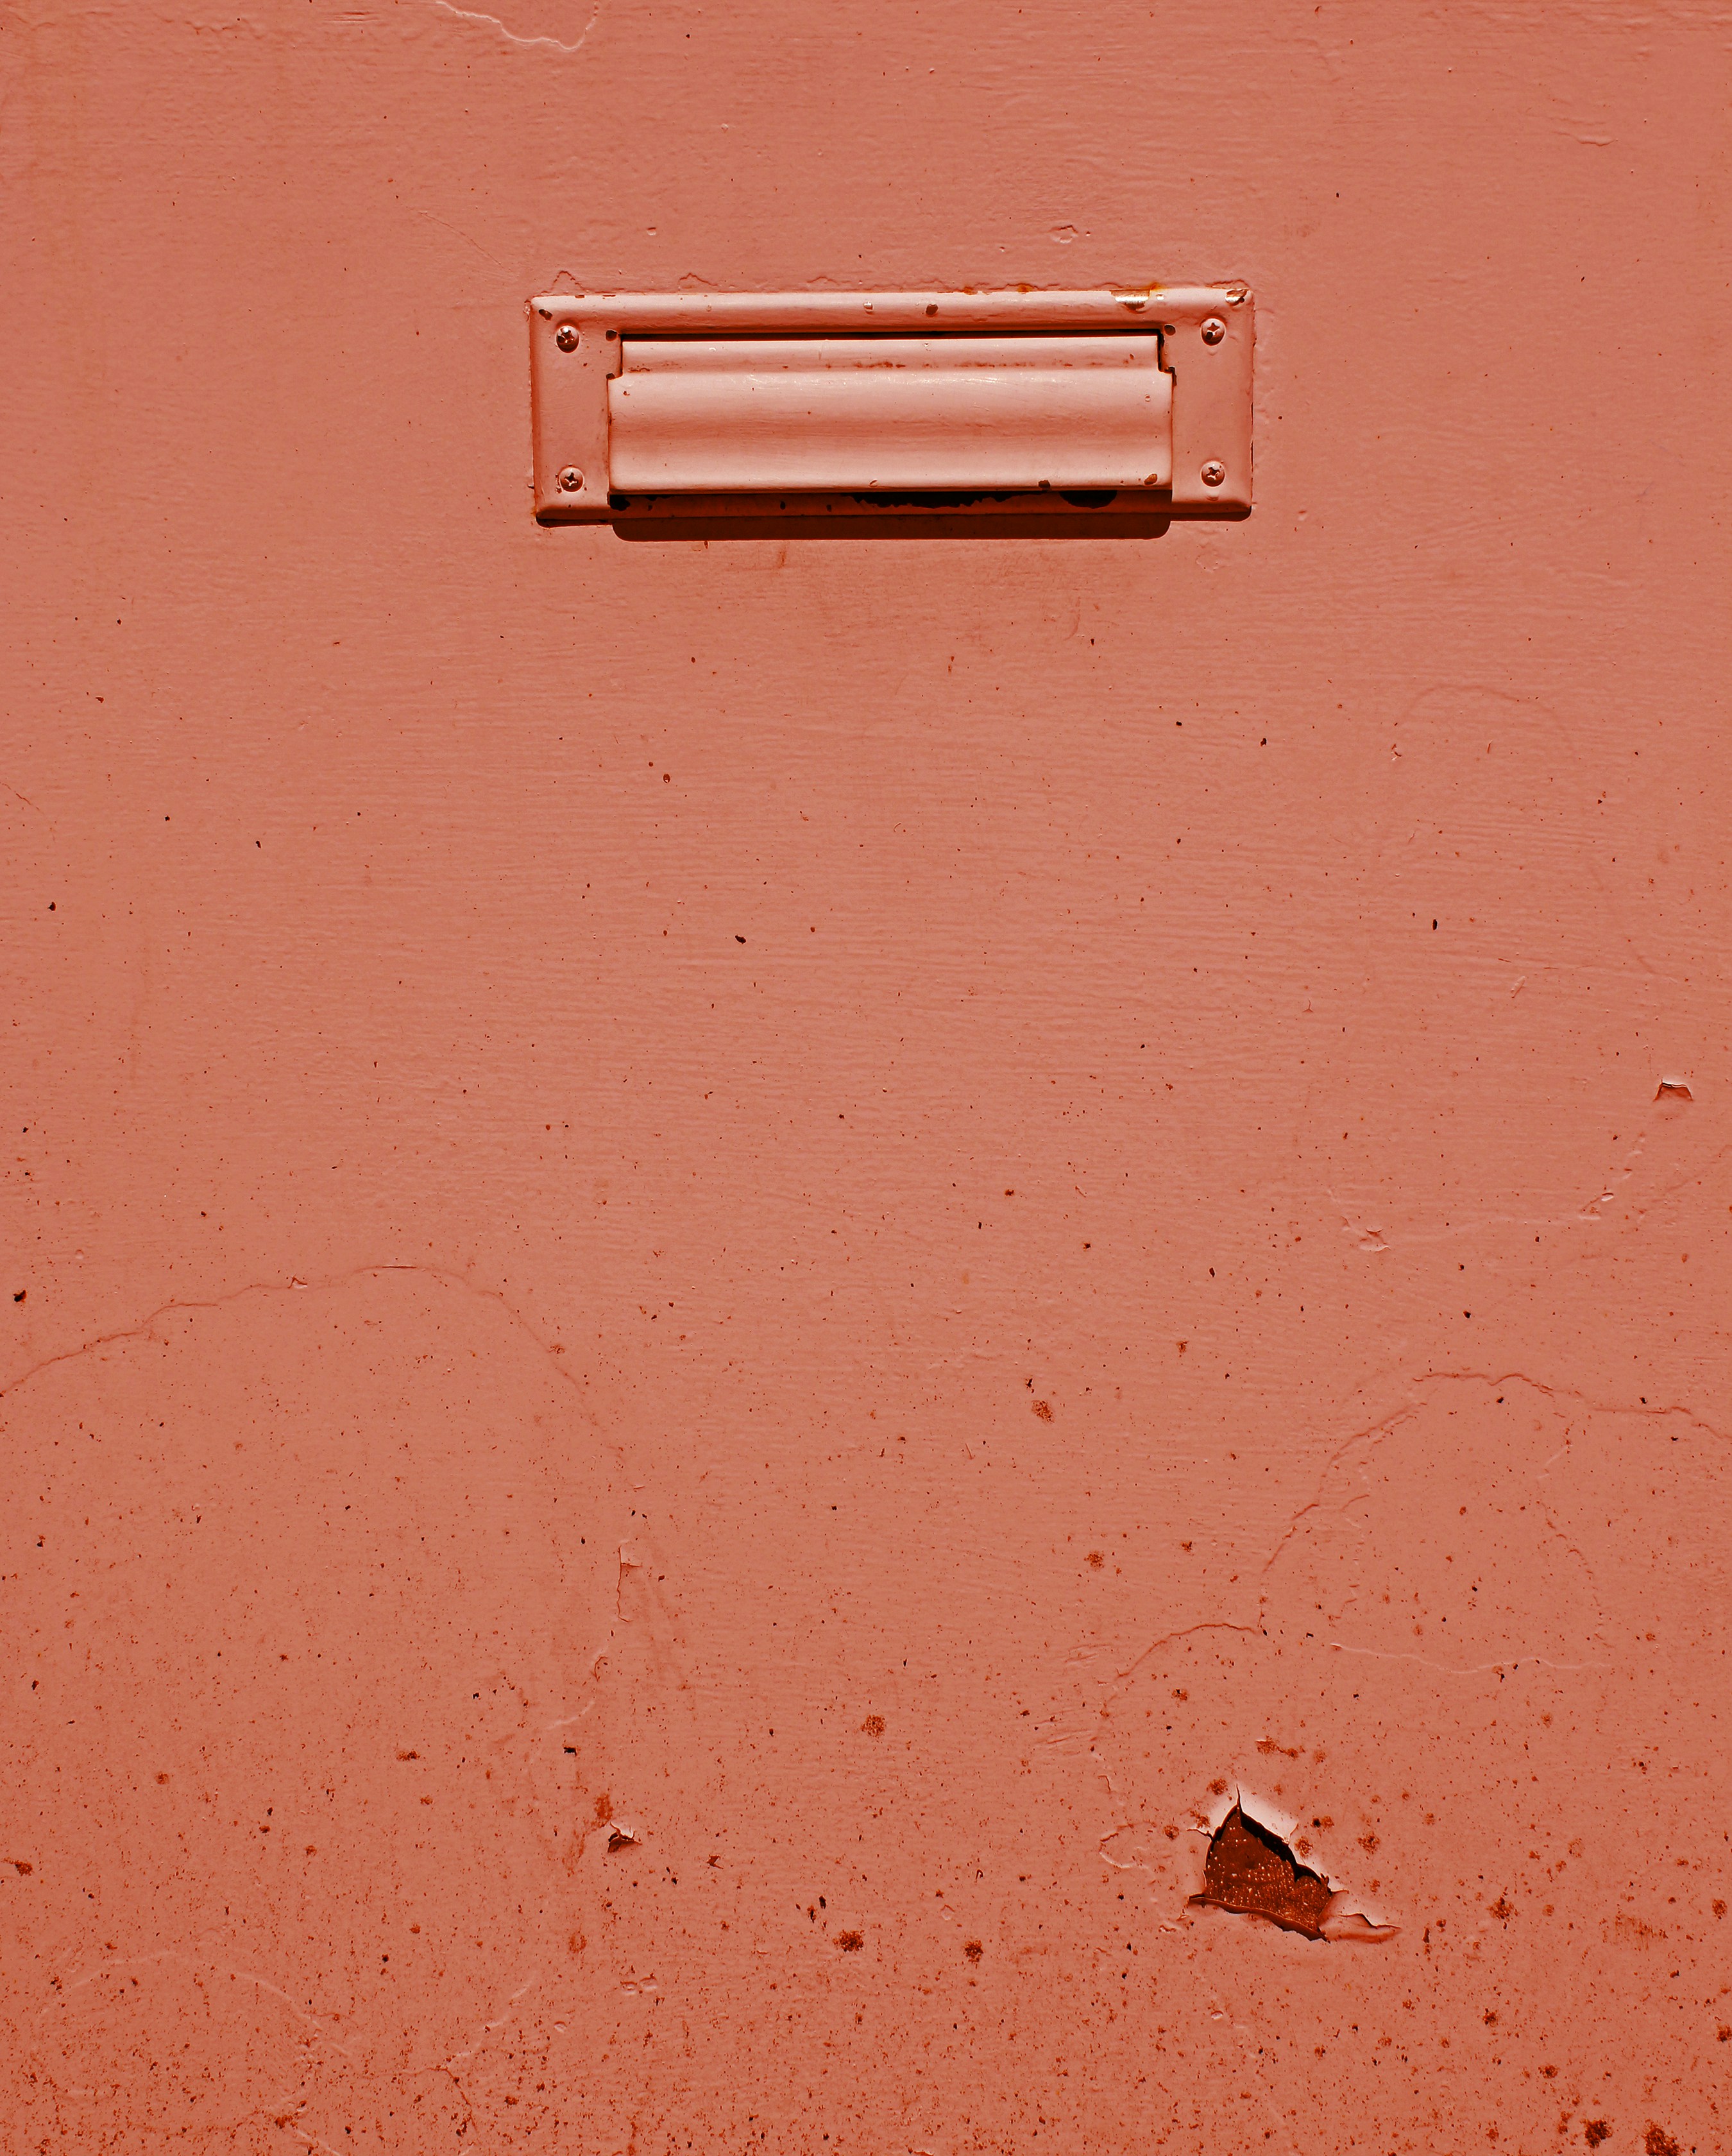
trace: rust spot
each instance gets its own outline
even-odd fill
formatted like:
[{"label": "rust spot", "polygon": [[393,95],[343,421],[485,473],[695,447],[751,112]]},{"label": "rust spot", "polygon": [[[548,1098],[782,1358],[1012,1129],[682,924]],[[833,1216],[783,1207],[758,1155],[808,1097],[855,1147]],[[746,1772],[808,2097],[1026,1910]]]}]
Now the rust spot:
[{"label": "rust spot", "polygon": [[1224,1779],[1216,1778],[1209,1785],[1211,1794],[1217,1795],[1225,1794],[1227,1785]]},{"label": "rust spot", "polygon": [[1646,2156],[1681,2156],[1680,2146],[1677,2139],[1656,2123],[1650,2122],[1647,2128],[1644,2143]]},{"label": "rust spot", "polygon": [[1104,1553],[1098,1550],[1091,1550],[1087,1554],[1087,1562],[1090,1567],[1098,1569],[1104,1566]]},{"label": "rust spot", "polygon": [[33,1863],[27,1860],[5,1860],[12,1864],[17,1874],[21,1876],[28,1876],[33,1873]]},{"label": "rust spot", "polygon": [[612,1818],[612,1806],[610,1795],[604,1792],[597,1796],[594,1801],[594,1815],[597,1823],[605,1823]]},{"label": "rust spot", "polygon": [[1489,1913],[1506,1924],[1514,1912],[1514,1905],[1509,1902],[1506,1896],[1501,1893],[1496,1902],[1489,1906]]},{"label": "rust spot", "polygon": [[1359,1838],[1359,1845],[1368,1854],[1374,1854],[1380,1845],[1379,1838],[1374,1830],[1369,1830]]},{"label": "rust spot", "polygon": [[836,1934],[834,1943],[843,1953],[856,1953],[861,1950],[863,1945],[863,1936],[859,1931],[845,1931]]},{"label": "rust spot", "polygon": [[1325,1938],[1322,1921],[1334,1896],[1325,1877],[1299,1861],[1280,1837],[1246,1815],[1237,1802],[1212,1838],[1207,1860],[1203,1891],[1191,1897],[1191,1903],[1260,1917],[1314,1940]]},{"label": "rust spot", "polygon": [[875,1738],[883,1736],[886,1727],[885,1719],[882,1715],[874,1713],[869,1715],[861,1724],[862,1732]]},{"label": "rust spot", "polygon": [[1294,1759],[1301,1758],[1304,1748],[1284,1748],[1274,1740],[1267,1738],[1259,1741],[1256,1748],[1260,1754],[1277,1754]]},{"label": "rust spot", "polygon": [[1612,2130],[1609,2121],[1602,2119],[1584,2122],[1584,2135],[1588,2148],[1596,2148],[1608,2138]]},{"label": "rust spot", "polygon": [[397,1754],[397,1759],[401,1762],[412,1761],[418,1759],[418,1751],[413,1749],[399,1750]]},{"label": "rust spot", "polygon": [[1033,1411],[1036,1417],[1046,1422],[1050,1422],[1053,1419],[1053,1409],[1049,1402],[1043,1399],[1038,1399],[1033,1403]]},{"label": "rust spot", "polygon": [[983,1952],[983,1944],[979,1939],[970,1939],[965,1943],[964,1953],[971,1963],[976,1964],[981,1960]]}]

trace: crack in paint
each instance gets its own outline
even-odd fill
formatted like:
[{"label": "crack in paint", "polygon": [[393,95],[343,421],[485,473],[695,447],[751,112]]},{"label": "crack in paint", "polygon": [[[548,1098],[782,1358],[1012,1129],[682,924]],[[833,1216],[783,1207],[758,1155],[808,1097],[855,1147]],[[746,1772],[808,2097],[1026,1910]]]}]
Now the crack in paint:
[{"label": "crack in paint", "polygon": [[1469,1676],[1495,1672],[1500,1676],[1529,1664],[1565,1673],[1602,1673],[1615,1671],[1619,1666],[1613,1662],[1563,1663],[1535,1653],[1471,1666],[1450,1665],[1407,1651],[1385,1650],[1355,1645],[1332,1638],[1325,1643],[1332,1650],[1387,1661],[1408,1661],[1450,1676]]},{"label": "crack in paint", "polygon": [[[459,2137],[479,2125],[470,2094],[450,2061],[442,2061],[430,2066],[408,2069],[408,2077],[413,2080],[427,2080],[441,2074],[449,2082],[464,2110],[466,2123],[457,2129]],[[473,2055],[466,2051],[452,2055],[456,2058],[464,2058]]]},{"label": "crack in paint", "polygon": [[[1414,1389],[1436,1384],[1479,1383],[1489,1388],[1519,1383],[1551,1400],[1573,1400],[1593,1414],[1658,1418],[1674,1414],[1711,1436],[1725,1442],[1731,1435],[1683,1404],[1632,1404],[1598,1399],[1575,1388],[1548,1383],[1515,1368],[1502,1372],[1463,1368],[1426,1371],[1410,1381]],[[1319,1473],[1315,1495],[1295,1511],[1262,1566],[1262,1574],[1266,1577],[1305,1519],[1322,1508],[1327,1480],[1354,1445],[1388,1436],[1418,1411],[1418,1403],[1412,1402],[1351,1433],[1329,1453]],[[1601,1664],[1556,1665],[1565,1668],[1598,1668]],[[1561,1532],[1547,1515],[1554,1532]]]},{"label": "crack in paint", "polygon": [[1498,1373],[1473,1369],[1427,1371],[1412,1382],[1420,1385],[1438,1383],[1478,1382],[1491,1386],[1520,1383],[1550,1399],[1575,1399],[1591,1413],[1648,1418],[1677,1415],[1719,1440],[1726,1441],[1732,1434],[1716,1426],[1709,1419],[1681,1404],[1623,1403],[1598,1399],[1575,1388],[1542,1382],[1516,1368]]},{"label": "crack in paint", "polygon": [[1263,1627],[1227,1620],[1202,1620],[1162,1635],[1141,1650],[1125,1669],[1115,1673],[1115,1691],[1106,1695],[1110,1701],[1118,1686],[1128,1684],[1152,1655],[1178,1640],[1208,1630],[1227,1630],[1253,1637],[1267,1636]]},{"label": "crack in paint", "polygon": [[632,1571],[643,1569],[644,1557],[633,1543],[623,1542],[618,1545],[617,1559],[618,1572],[616,1584],[616,1614],[623,1621],[626,1614],[623,1604],[623,1590],[628,1573]]},{"label": "crack in paint", "polygon": [[[311,1281],[292,1274],[285,1280],[252,1282],[223,1294],[203,1299],[172,1299],[153,1308],[136,1323],[91,1337],[75,1347],[44,1358],[0,1387],[1,1402],[46,1371],[78,1360],[105,1347],[148,1339],[160,1321],[177,1314],[210,1313],[251,1296],[283,1295],[302,1292],[327,1293],[356,1281],[398,1275],[422,1276],[497,1306],[512,1325],[527,1334],[562,1380],[581,1393],[582,1378],[556,1359],[564,1353],[563,1343],[546,1342],[527,1317],[512,1305],[502,1291],[482,1286],[455,1270],[424,1264],[385,1261],[366,1265]],[[623,1466],[623,1450],[611,1440],[602,1439]],[[584,1411],[597,1438],[602,1434],[587,1404]]]},{"label": "crack in paint", "polygon": [[200,1971],[206,1969],[251,1984],[278,1999],[320,2046],[327,2046],[353,2064],[356,2055],[335,2035],[320,2016],[303,2007],[287,1990],[253,1971],[226,1962],[205,1960],[172,1948],[143,1958],[125,1954],[99,1962],[79,1976],[65,1978],[59,1987],[59,1997],[44,2005],[38,2017],[38,2024],[58,2007],[105,1976],[126,1971],[172,1966],[192,1972],[196,1982]]},{"label": "crack in paint", "polygon": [[1354,1445],[1370,1440],[1386,1437],[1418,1411],[1417,1404],[1409,1404],[1355,1431],[1341,1441],[1327,1457],[1318,1476],[1315,1495],[1293,1514],[1285,1529],[1263,1565],[1261,1575],[1266,1577],[1306,1518],[1323,1507],[1324,1491],[1331,1475]]},{"label": "crack in paint", "polygon": [[[1564,1214],[1486,1214],[1432,1230],[1396,1235],[1371,1222],[1368,1209],[1345,1204],[1331,1185],[1325,1193],[1342,1222],[1342,1233],[1355,1240],[1356,1248],[1374,1255],[1391,1250],[1407,1251],[1454,1245],[1500,1229],[1562,1231],[1585,1224],[1601,1224],[1612,1217],[1607,1211],[1635,1176],[1647,1149],[1650,1132],[1645,1131],[1600,1192]],[[1630,1229],[1637,1228],[1656,1205],[1706,1176],[1732,1152],[1732,1145],[1723,1145],[1681,1176],[1632,1204],[1626,1221]],[[1683,1081],[1663,1079],[1655,1099],[1685,1100],[1691,1097]]]},{"label": "crack in paint", "polygon": [[576,41],[567,44],[547,35],[523,35],[511,30],[506,24],[493,15],[457,7],[449,0],[431,0],[431,3],[446,14],[464,22],[484,25],[499,33],[512,44],[525,49],[545,48],[568,56],[581,51],[600,13],[599,4],[594,8]]}]

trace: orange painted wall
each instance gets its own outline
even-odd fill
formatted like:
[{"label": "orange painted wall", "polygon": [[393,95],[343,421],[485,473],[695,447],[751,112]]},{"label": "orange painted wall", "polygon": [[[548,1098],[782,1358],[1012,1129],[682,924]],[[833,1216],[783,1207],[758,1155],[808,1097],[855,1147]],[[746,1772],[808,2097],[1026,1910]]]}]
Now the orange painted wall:
[{"label": "orange painted wall", "polygon": [[[433,0],[8,0],[0,13],[5,1096],[0,2139],[8,2150],[1401,2150],[1723,2148],[1728,2136],[1729,1400],[1727,36],[1708,7],[983,6],[501,0],[508,24]],[[589,289],[1247,280],[1258,301],[1255,514],[1153,537],[639,540],[531,522],[524,299],[559,280]],[[1191,1908],[1208,1823],[1243,1789],[1396,1937],[1351,1945]]]}]

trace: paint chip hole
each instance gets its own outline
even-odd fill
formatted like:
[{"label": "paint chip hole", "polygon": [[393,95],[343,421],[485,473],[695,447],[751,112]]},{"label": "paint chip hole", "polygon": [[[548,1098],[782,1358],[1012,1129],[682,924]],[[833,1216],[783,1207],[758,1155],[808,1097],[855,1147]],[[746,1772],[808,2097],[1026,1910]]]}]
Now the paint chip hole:
[{"label": "paint chip hole", "polygon": [[1210,1840],[1202,1892],[1190,1897],[1189,1906],[1212,1907],[1259,1918],[1315,1940],[1351,1938],[1375,1942],[1391,1936],[1395,1927],[1373,1925],[1363,1916],[1340,1909],[1340,1897],[1325,1876],[1303,1863],[1282,1837],[1245,1813],[1237,1800]]}]

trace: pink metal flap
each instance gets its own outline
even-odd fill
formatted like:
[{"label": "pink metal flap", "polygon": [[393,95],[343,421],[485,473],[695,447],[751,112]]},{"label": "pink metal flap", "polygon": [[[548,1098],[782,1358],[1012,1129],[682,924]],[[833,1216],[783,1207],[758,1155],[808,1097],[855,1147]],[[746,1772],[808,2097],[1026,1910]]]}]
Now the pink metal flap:
[{"label": "pink metal flap", "polygon": [[963,337],[623,342],[621,372],[609,383],[609,470],[612,490],[695,493],[749,491],[1166,487],[1171,480],[1171,378],[1160,370],[1157,337]]}]

